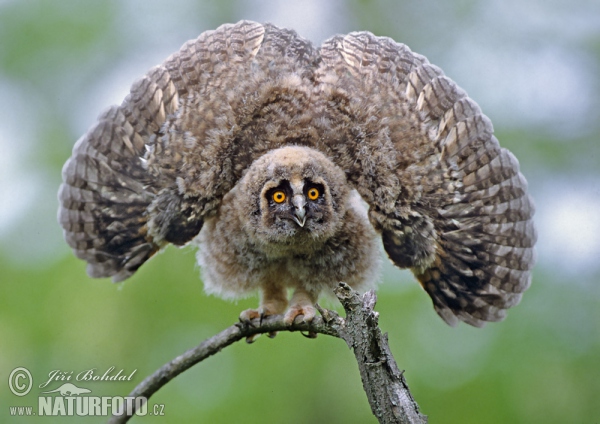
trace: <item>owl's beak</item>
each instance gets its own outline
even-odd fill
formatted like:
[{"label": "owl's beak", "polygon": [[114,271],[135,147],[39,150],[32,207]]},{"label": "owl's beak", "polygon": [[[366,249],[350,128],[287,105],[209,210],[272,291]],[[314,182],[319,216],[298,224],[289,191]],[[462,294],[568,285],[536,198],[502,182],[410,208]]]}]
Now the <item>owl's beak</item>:
[{"label": "owl's beak", "polygon": [[295,195],[292,200],[292,204],[294,205],[295,209],[293,218],[296,223],[301,227],[305,226],[306,218],[306,213],[305,206],[306,202],[303,195]]}]

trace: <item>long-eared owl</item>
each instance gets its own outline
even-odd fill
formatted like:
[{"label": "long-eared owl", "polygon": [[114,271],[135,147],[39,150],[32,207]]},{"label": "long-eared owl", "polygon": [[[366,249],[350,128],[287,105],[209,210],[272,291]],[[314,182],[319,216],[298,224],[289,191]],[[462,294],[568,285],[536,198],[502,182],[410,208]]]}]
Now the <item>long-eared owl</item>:
[{"label": "long-eared owl", "polygon": [[201,34],[133,84],[122,105],[109,108],[75,146],[63,170],[59,215],[66,239],[78,257],[87,261],[89,276],[125,280],[166,244],[198,243],[206,290],[230,298],[260,290],[260,308],[241,312],[244,319],[284,312],[287,323],[302,315],[306,321],[315,316],[314,304],[321,292],[329,291],[342,281],[362,290],[376,282],[380,258],[379,239],[394,265],[410,269],[431,298],[436,311],[451,326],[460,320],[475,326],[503,319],[507,309],[517,304],[530,283],[536,234],[532,219],[534,208],[516,158],[496,141],[490,121],[471,98],[437,67],[402,44],[364,31],[334,36],[317,48],[290,30],[244,21]]}]

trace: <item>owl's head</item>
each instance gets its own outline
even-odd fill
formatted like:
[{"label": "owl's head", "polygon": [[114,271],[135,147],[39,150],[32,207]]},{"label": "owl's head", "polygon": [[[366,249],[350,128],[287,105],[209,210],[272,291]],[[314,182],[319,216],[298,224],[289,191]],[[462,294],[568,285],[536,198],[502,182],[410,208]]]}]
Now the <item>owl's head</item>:
[{"label": "owl's head", "polygon": [[239,211],[245,215],[245,232],[262,242],[289,245],[314,241],[325,240],[333,235],[342,223],[342,219],[345,213],[349,189],[344,172],[321,153],[308,147],[294,146],[286,146],[269,152],[254,161],[240,182],[240,190],[235,191],[242,196]]}]

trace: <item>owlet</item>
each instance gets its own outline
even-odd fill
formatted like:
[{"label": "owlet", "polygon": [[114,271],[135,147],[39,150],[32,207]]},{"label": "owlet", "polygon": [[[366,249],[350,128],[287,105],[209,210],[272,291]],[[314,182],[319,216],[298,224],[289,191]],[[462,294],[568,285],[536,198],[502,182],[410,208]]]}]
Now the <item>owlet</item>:
[{"label": "owlet", "polygon": [[[400,268],[410,268],[433,302],[435,310],[451,326],[460,320],[475,326],[503,319],[508,308],[517,304],[530,284],[536,234],[532,219],[534,208],[516,158],[496,141],[490,121],[471,98],[437,67],[402,44],[363,31],[333,37],[317,48],[291,30],[241,20],[204,33],[135,82],[122,104],[109,108],[75,146],[63,169],[59,215],[66,239],[78,257],[87,261],[89,276],[125,280],[165,245],[197,243],[206,291],[233,298],[261,291],[260,308],[242,312],[241,319],[284,313],[288,324],[300,315],[308,322],[314,317],[316,299],[342,281],[361,291],[377,281],[380,237],[391,261]],[[288,302],[287,289],[294,291]]]}]

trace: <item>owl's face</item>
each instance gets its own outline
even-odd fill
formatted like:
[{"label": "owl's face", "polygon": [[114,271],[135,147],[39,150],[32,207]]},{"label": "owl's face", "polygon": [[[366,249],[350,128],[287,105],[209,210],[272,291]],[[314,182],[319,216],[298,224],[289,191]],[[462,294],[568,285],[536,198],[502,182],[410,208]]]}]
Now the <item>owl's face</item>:
[{"label": "owl's face", "polygon": [[322,178],[308,179],[295,178],[291,179],[283,179],[276,181],[268,181],[262,189],[261,214],[264,218],[263,223],[275,230],[279,230],[291,235],[300,232],[313,232],[319,228],[329,216],[330,209],[329,194],[326,190],[326,183]]},{"label": "owl's face", "polygon": [[241,182],[248,209],[242,208],[243,212],[251,216],[246,231],[264,243],[291,245],[311,241],[324,240],[334,234],[341,224],[341,218],[345,212],[348,189],[344,173],[321,153],[308,148],[296,146],[288,146],[268,153],[255,161]]}]

